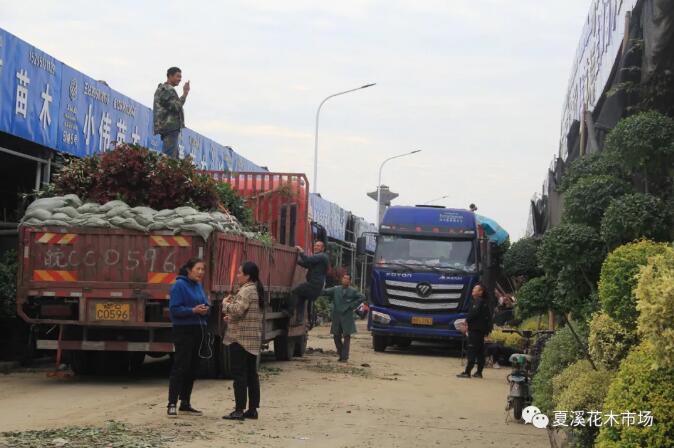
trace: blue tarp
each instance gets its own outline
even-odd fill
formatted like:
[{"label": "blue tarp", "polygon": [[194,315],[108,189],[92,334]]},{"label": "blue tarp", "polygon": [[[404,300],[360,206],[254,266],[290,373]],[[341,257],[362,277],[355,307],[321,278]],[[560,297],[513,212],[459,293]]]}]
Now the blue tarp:
[{"label": "blue tarp", "polygon": [[500,226],[497,222],[490,218],[475,214],[478,221],[483,227],[487,236],[490,240],[495,241],[499,246],[505,242],[509,239],[509,235],[507,231]]},{"label": "blue tarp", "polygon": [[[157,151],[161,150],[161,140],[152,133],[152,110],[111,88],[103,82],[94,79],[74,69],[0,28],[0,130],[61,152],[81,157],[108,150],[117,142],[135,143]],[[238,171],[264,171],[260,167],[236,153],[231,148],[219,144],[186,127],[181,134],[179,145],[181,157],[192,156],[196,165],[202,169]],[[147,88],[154,91],[157,83],[150,83]]]}]

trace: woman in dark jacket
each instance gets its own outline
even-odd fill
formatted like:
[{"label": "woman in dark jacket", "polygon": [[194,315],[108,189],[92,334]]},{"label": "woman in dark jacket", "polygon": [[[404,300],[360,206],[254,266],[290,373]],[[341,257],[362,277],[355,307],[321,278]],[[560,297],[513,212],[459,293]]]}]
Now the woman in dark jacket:
[{"label": "woman in dark jacket", "polygon": [[[205,262],[198,258],[191,258],[180,270],[176,282],[171,289],[169,306],[171,320],[173,324],[172,332],[175,351],[169,384],[169,391],[167,415],[171,417],[176,417],[178,412],[193,415],[201,415],[201,412],[192,407],[190,400],[195,376],[199,361],[199,355],[201,344],[204,339],[204,332],[209,311],[209,305],[207,297],[201,283],[205,273]],[[179,397],[181,402],[179,409],[176,409]]]}]

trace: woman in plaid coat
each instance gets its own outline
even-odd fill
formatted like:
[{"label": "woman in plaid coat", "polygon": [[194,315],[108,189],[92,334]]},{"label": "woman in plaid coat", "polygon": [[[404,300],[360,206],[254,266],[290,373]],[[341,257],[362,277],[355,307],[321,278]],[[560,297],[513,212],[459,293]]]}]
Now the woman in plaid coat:
[{"label": "woman in plaid coat", "polygon": [[[227,327],[223,343],[229,346],[234,380],[235,410],[222,418],[232,420],[257,419],[260,399],[260,387],[257,369],[257,357],[260,353],[262,332],[262,309],[264,305],[264,290],[259,278],[259,267],[254,263],[249,261],[242,264],[237,274],[237,282],[241,287],[235,296],[229,296],[224,300],[222,309]],[[248,410],[245,409],[248,400]]]}]

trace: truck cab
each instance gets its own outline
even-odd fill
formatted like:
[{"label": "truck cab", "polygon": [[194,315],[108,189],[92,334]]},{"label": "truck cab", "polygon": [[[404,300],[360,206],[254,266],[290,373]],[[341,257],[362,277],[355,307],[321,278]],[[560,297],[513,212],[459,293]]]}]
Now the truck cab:
[{"label": "truck cab", "polygon": [[384,351],[389,345],[407,346],[414,340],[456,340],[464,337],[454,326],[455,321],[464,317],[470,306],[472,288],[487,272],[486,256],[490,246],[484,237],[473,211],[432,206],[393,206],[387,210],[380,225],[374,260],[371,289],[371,310],[367,327],[371,331],[374,351]]}]

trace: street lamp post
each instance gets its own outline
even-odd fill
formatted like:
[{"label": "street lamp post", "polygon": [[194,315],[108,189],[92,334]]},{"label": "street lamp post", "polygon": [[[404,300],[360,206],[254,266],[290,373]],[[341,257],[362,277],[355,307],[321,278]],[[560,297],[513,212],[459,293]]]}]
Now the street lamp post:
[{"label": "street lamp post", "polygon": [[422,150],[415,150],[410,152],[390,157],[384,160],[381,164],[379,168],[378,182],[377,187],[377,229],[379,229],[381,218],[381,184],[382,170],[384,165],[389,161],[398,158],[403,157],[417,153]]},{"label": "street lamp post", "polygon": [[376,83],[370,83],[359,87],[341,92],[336,93],[328,96],[320,103],[316,113],[315,126],[315,136],[314,159],[313,188],[313,192],[317,194],[317,168],[318,146],[318,140],[319,118],[321,109],[324,103],[331,98],[363,89],[376,85]]}]

